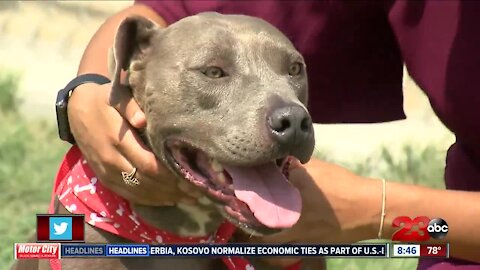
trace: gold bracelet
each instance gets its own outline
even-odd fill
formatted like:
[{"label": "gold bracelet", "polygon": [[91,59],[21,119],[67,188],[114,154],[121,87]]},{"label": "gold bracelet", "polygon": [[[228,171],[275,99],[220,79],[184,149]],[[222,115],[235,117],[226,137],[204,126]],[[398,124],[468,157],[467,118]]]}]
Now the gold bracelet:
[{"label": "gold bracelet", "polygon": [[382,208],[380,224],[378,235],[378,239],[382,239],[382,235],[384,223],[384,220],[386,215],[385,211],[386,203],[386,183],[385,179],[382,179]]}]

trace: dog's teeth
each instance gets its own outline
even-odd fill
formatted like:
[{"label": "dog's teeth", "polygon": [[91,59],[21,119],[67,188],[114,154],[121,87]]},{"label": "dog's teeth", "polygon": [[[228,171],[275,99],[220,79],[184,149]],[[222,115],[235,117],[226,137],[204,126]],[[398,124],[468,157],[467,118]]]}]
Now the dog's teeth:
[{"label": "dog's teeth", "polygon": [[211,164],[212,165],[212,169],[216,172],[223,172],[223,170],[224,170],[222,165],[215,159],[214,158]]},{"label": "dog's teeth", "polygon": [[217,177],[219,184],[223,184],[222,185],[226,184],[226,179],[224,174],[223,173],[219,173],[217,176]]}]

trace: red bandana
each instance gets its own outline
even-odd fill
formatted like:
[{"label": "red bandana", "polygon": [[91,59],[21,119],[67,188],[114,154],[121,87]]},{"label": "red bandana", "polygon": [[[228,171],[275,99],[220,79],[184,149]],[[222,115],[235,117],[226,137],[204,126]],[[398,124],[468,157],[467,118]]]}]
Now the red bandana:
[{"label": "red bandana", "polygon": [[[53,213],[55,195],[70,213],[84,214],[86,222],[91,225],[137,243],[148,243],[152,244],[171,243],[227,243],[237,227],[226,221],[222,223],[214,235],[202,237],[180,237],[165,231],[160,230],[147,224],[131,208],[127,201],[102,185],[84,159],[78,147],[74,145],[66,155],[56,176],[49,213]],[[253,266],[243,257],[221,257],[229,270],[254,270]],[[55,259],[49,261],[53,270],[61,270],[60,260]],[[293,270],[300,269],[300,262],[290,266],[286,270]]]}]

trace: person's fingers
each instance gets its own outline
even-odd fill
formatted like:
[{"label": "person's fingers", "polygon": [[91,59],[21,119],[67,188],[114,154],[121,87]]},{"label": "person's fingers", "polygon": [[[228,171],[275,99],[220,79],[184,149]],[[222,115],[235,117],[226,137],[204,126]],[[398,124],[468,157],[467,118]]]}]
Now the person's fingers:
[{"label": "person's fingers", "polygon": [[[84,84],[77,89],[76,94],[71,96],[71,104],[69,104],[69,116],[72,132],[75,137],[76,141],[89,165],[102,182],[111,190],[128,200],[147,205],[171,205],[184,199],[188,202],[195,203],[195,199],[191,197],[191,193],[187,194],[178,187],[179,180],[161,164],[149,150],[135,130],[120,113],[132,117],[135,110],[141,111],[128,90],[119,92],[112,102],[116,104],[115,108],[109,105],[110,94],[112,90],[111,84],[102,85],[90,84]],[[122,172],[131,173],[135,166],[137,169],[136,176],[140,183],[132,187],[126,184],[122,178]]]},{"label": "person's fingers", "polygon": [[133,127],[137,128],[141,128],[146,125],[146,121],[145,116],[143,112],[136,101],[133,97],[130,89],[126,86],[119,85],[114,87],[115,89],[112,88],[109,98],[108,103],[118,111]]},{"label": "person's fingers", "polygon": [[175,202],[179,200],[178,196],[179,192],[174,189],[168,188],[170,185],[163,186],[165,193],[158,199],[158,194],[131,192],[132,188],[146,190],[151,190],[156,180],[149,177],[137,169],[134,177],[138,178],[139,185],[131,186],[124,182],[122,172],[130,173],[134,170],[134,166],[113,146],[107,146],[98,150],[100,154],[94,158],[96,164],[89,164],[97,168],[98,173],[97,174],[110,189],[123,197],[140,203],[149,204],[155,203],[159,205],[174,205]]},{"label": "person's fingers", "polygon": [[97,176],[103,181],[107,181],[109,187],[114,186],[124,188],[125,183],[122,180],[121,182],[122,176],[121,172],[125,172],[130,173],[133,169],[133,167],[127,159],[113,147],[108,145],[97,150],[99,155],[92,157],[93,164],[88,164],[97,168]]},{"label": "person's fingers", "polygon": [[[136,167],[141,173],[148,177],[153,178],[163,177],[162,181],[178,181],[179,192],[183,192],[185,197],[183,202],[191,204],[196,203],[196,199],[203,195],[191,184],[186,183],[186,181],[180,181],[170,174],[168,170],[156,157],[145,144],[137,133],[127,125],[124,123],[121,129],[122,135],[116,147],[121,154],[122,154],[128,159],[132,166]],[[170,177],[170,179],[166,178]]]},{"label": "person's fingers", "polygon": [[124,123],[122,127],[121,136],[116,147],[130,162],[134,166],[143,173],[149,176],[158,176],[161,172],[161,170],[166,170],[151,151],[145,144],[137,133],[133,130],[125,123]]}]

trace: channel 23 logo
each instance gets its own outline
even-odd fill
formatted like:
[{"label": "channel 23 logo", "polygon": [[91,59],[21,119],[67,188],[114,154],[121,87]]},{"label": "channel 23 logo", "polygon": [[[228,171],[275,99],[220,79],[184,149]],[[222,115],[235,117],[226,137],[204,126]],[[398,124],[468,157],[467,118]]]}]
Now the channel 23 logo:
[{"label": "channel 23 logo", "polygon": [[[412,219],[406,216],[401,216],[394,219],[391,226],[401,228],[392,235],[392,241],[426,241],[431,238],[439,240],[445,238],[449,230],[448,225],[444,219],[438,218],[430,219],[425,216],[419,216]],[[415,225],[418,229],[413,229]]]}]

